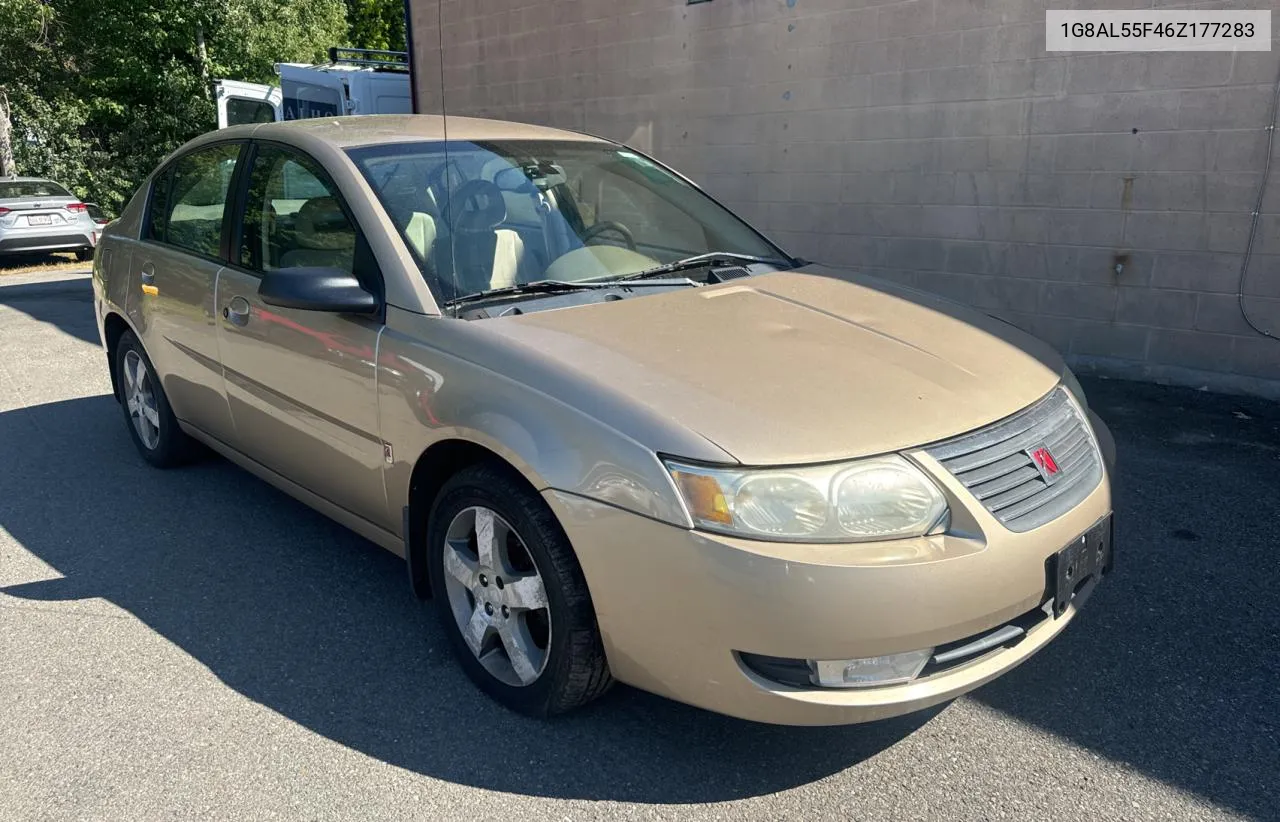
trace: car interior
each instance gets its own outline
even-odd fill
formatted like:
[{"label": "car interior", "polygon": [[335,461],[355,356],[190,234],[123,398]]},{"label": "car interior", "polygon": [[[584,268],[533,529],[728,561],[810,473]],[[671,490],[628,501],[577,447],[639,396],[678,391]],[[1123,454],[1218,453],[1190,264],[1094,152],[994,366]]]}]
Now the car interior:
[{"label": "car interior", "polygon": [[354,230],[336,199],[327,195],[306,199],[294,213],[278,213],[274,202],[269,205],[267,213],[268,228],[264,233],[264,269],[303,267],[328,267],[350,272],[352,268],[356,238]]},{"label": "car interior", "polygon": [[[561,164],[526,157],[522,163],[476,145],[435,153],[388,158],[367,169],[387,211],[424,268],[449,298],[541,279],[578,280],[647,268],[689,252],[681,248],[643,247],[622,221],[596,219],[597,203],[612,195],[611,213],[629,213],[631,223],[644,227],[644,209],[618,200],[626,195],[600,180],[594,181],[593,199],[578,192],[593,185],[586,172],[573,177]],[[686,240],[690,247],[705,246],[706,238],[695,228],[696,235]]]}]

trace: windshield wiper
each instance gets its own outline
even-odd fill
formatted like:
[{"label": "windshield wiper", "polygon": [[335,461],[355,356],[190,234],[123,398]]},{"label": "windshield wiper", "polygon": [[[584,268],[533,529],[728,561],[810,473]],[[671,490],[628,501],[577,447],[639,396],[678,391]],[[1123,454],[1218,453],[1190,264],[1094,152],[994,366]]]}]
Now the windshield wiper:
[{"label": "windshield wiper", "polygon": [[532,282],[520,284],[478,292],[448,300],[444,303],[446,307],[475,302],[511,295],[545,293],[559,293],[583,290],[590,290],[604,287],[603,283],[583,283],[554,280],[541,280]]},{"label": "windshield wiper", "polygon": [[792,262],[788,260],[721,251],[715,251],[692,256],[663,265],[615,278],[613,282],[625,281],[649,278],[691,269],[704,267],[720,262],[731,263],[761,263],[778,266],[792,267]]},{"label": "windshield wiper", "polygon": [[445,307],[451,307],[514,295],[563,293],[577,291],[616,288],[617,280],[601,281],[585,281],[539,280],[531,282],[478,292],[445,301]]}]

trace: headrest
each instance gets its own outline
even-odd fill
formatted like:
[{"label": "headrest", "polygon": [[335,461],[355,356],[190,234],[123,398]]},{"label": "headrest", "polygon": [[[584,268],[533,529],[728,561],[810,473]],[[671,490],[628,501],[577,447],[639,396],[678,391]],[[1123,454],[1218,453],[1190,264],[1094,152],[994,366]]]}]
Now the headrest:
[{"label": "headrest", "polygon": [[296,243],[301,248],[320,250],[343,250],[355,248],[355,233],[336,200],[331,197],[317,197],[306,200],[297,213],[295,219]]},{"label": "headrest", "polygon": [[477,233],[491,231],[507,219],[507,206],[501,191],[493,182],[480,179],[474,179],[465,183],[452,192],[447,207],[451,217],[450,221],[455,231]]}]

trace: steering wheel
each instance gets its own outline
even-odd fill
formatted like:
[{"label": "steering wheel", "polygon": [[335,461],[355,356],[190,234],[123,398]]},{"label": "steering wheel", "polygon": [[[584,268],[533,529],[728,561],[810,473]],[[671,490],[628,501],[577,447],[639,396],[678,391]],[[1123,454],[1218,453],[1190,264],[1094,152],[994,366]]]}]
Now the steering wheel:
[{"label": "steering wheel", "polygon": [[632,232],[625,226],[619,222],[606,220],[597,222],[583,232],[580,238],[584,245],[590,245],[592,240],[605,233],[612,232],[620,236],[631,251],[637,251],[637,246]]}]

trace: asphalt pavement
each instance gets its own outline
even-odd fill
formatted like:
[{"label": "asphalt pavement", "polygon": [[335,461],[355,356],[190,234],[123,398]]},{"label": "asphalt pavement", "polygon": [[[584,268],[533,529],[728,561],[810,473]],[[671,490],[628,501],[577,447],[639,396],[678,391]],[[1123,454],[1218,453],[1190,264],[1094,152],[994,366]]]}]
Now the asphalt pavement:
[{"label": "asphalt pavement", "polygon": [[727,719],[622,687],[579,714],[548,722],[528,720],[496,707],[473,688],[453,660],[432,610],[410,597],[402,562],[218,458],[169,473],[150,469],[133,452],[98,343],[86,278],[0,276],[0,819],[337,819],[1046,820],[1280,819],[1280,405],[1117,381],[1085,381],[1092,405],[1112,426],[1118,445],[1116,570],[1072,626],[1027,664],[973,694],[925,714],[865,726],[794,730]]}]

